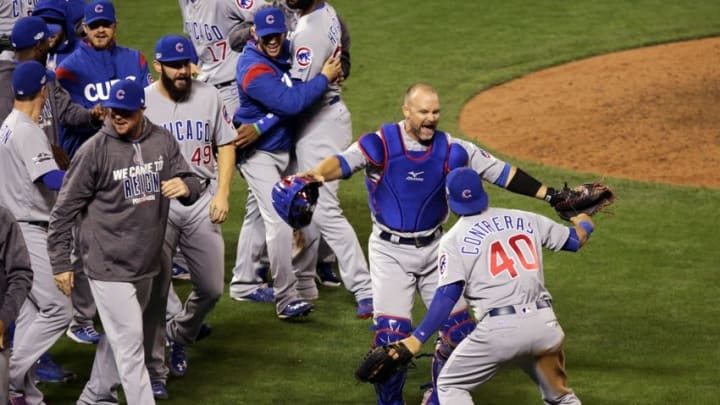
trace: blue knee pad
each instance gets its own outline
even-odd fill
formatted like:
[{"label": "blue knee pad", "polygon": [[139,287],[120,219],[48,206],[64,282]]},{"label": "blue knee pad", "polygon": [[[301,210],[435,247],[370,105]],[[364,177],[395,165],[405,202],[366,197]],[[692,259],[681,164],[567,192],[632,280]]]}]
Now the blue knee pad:
[{"label": "blue knee pad", "polygon": [[440,330],[440,336],[438,339],[432,363],[432,375],[433,393],[427,403],[429,405],[435,405],[439,404],[436,384],[437,378],[442,368],[456,346],[475,329],[476,323],[471,317],[466,308],[451,315]]},{"label": "blue knee pad", "polygon": [[[403,318],[395,318],[384,316],[380,316],[375,319],[375,334],[373,342],[374,346],[380,346],[401,340],[410,336],[412,329],[411,320]],[[389,380],[383,383],[374,384],[378,399],[377,405],[404,405],[402,393],[406,378],[407,370],[400,370],[393,375]]]}]

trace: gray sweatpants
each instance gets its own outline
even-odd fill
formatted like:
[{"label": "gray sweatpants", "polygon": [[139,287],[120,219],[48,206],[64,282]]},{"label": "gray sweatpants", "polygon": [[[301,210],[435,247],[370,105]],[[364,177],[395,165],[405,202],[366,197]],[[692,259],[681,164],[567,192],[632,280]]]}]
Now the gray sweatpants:
[{"label": "gray sweatpants", "polygon": [[0,404],[8,404],[9,376],[9,361],[10,351],[6,349],[1,351],[0,352]]},{"label": "gray sweatpants", "polygon": [[33,283],[32,288],[20,311],[16,324],[14,345],[10,362],[9,377],[10,396],[24,395],[27,403],[32,405],[43,404],[43,395],[34,383],[31,370],[41,355],[50,349],[69,325],[72,314],[70,298],[64,295],[55,284],[47,251],[47,230],[43,227],[23,222],[19,222],[30,256],[33,273]]},{"label": "gray sweatpants", "polygon": [[145,362],[143,343],[143,310],[149,301],[152,279],[148,278],[133,282],[112,282],[90,279],[90,287],[97,306],[99,315],[105,330],[105,334],[98,343],[90,377],[77,403],[78,405],[117,404],[118,400],[116,390],[121,384],[128,403],[134,405],[146,405],[155,403]]}]

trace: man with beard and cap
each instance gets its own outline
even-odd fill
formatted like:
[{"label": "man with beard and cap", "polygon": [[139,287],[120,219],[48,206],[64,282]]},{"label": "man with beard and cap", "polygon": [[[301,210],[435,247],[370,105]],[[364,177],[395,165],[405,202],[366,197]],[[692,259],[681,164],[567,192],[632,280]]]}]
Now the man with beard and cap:
[{"label": "man with beard and cap", "polygon": [[[51,70],[55,70],[58,65],[78,47],[80,43],[76,35],[75,28],[78,16],[74,9],[75,2],[69,2],[65,0],[40,0],[33,11],[31,15],[40,17],[47,23],[50,30],[56,33],[49,38],[50,42],[50,52],[48,53],[46,66]],[[82,14],[78,17],[82,18]]]},{"label": "man with beard and cap", "polygon": [[[368,252],[375,310],[374,316],[375,332],[373,346],[380,346],[404,339],[413,331],[412,316],[415,295],[418,290],[425,305],[429,306],[438,284],[438,248],[443,226],[449,216],[444,186],[447,173],[457,167],[470,166],[485,180],[513,192],[551,202],[556,192],[518,168],[494,157],[474,144],[453,137],[437,129],[440,117],[440,99],[435,90],[427,84],[417,83],[409,87],[405,94],[402,109],[404,120],[382,125],[378,131],[364,135],[343,152],[326,158],[308,172],[302,173],[326,181],[349,178],[355,172],[364,170],[373,227],[368,246]],[[469,314],[466,302],[461,297],[453,306],[450,315],[441,326],[432,368],[433,383],[453,349],[474,329],[475,324]],[[379,405],[403,405],[402,393],[407,370],[398,370],[387,382],[375,384]],[[432,390],[424,399],[431,404],[438,404],[436,391]]]},{"label": "man with beard and cap", "polygon": [[99,132],[83,144],[72,161],[51,216],[47,248],[49,252],[57,286],[68,296],[72,290],[74,271],[70,256],[75,220],[79,215],[82,222],[79,233],[82,261],[105,332],[98,344],[90,378],[77,403],[84,404],[118,403],[117,388],[121,383],[128,404],[145,405],[155,403],[145,362],[143,343],[143,312],[149,302],[152,280],[161,271],[163,243],[171,200],[176,199],[182,204],[190,206],[201,196],[203,186],[183,157],[178,144],[165,129],[154,124],[144,116],[145,98],[144,90],[138,82],[131,80],[120,80],[111,87],[108,101],[103,104],[109,111],[109,117]]},{"label": "man with beard and cap", "polygon": [[[185,206],[176,201],[171,201],[163,254],[163,269],[153,283],[152,301],[148,309],[154,315],[146,317],[146,358],[155,397],[162,400],[168,397],[165,385],[168,369],[165,363],[165,336],[170,343],[169,366],[171,376],[183,376],[187,369],[186,346],[194,343],[205,319],[222,295],[224,278],[224,243],[220,225],[227,217],[229,209],[228,200],[232,175],[235,168],[235,148],[232,143],[236,134],[218,91],[214,86],[191,78],[191,62],[196,61],[192,42],[180,35],[166,35],[157,42],[153,66],[160,79],[145,89],[147,107],[144,115],[158,125],[167,129],[178,144],[183,157],[204,185],[203,193],[193,205]],[[165,310],[171,278],[170,265],[175,250],[178,245],[185,256],[193,288],[181,312],[169,319],[165,329]],[[213,152],[217,147],[217,165]]]}]

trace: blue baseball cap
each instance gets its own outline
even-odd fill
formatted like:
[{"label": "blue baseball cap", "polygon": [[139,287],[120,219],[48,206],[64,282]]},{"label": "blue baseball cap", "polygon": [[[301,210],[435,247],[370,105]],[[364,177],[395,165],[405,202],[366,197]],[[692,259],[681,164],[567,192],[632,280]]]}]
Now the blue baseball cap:
[{"label": "blue baseball cap", "polygon": [[63,29],[64,25],[66,22],[66,2],[63,0],[39,0],[32,12],[32,16],[40,17],[47,23],[51,36]]},{"label": "blue baseball cap", "polygon": [[254,18],[255,30],[256,34],[260,37],[262,37],[273,34],[278,34],[287,33],[287,29],[285,21],[285,17],[281,9],[274,7],[267,8],[264,8],[257,12]]},{"label": "blue baseball cap", "polygon": [[21,62],[16,65],[12,75],[12,86],[15,96],[32,96],[38,93],[46,83],[52,79],[47,69],[40,63],[36,61],[29,61],[27,62]]},{"label": "blue baseball cap", "polygon": [[112,2],[103,0],[97,0],[90,3],[85,6],[85,24],[90,24],[96,21],[104,20],[112,23],[116,22],[115,8]]},{"label": "blue baseball cap", "polygon": [[20,18],[13,27],[11,34],[11,41],[13,46],[16,50],[20,50],[32,47],[49,38],[51,34],[47,25],[42,18],[33,16]]},{"label": "blue baseball cap", "polygon": [[118,81],[111,86],[109,100],[103,103],[103,107],[121,109],[131,111],[139,110],[145,106],[145,93],[143,88],[137,81],[126,79]]},{"label": "blue baseball cap", "polygon": [[471,215],[479,213],[485,210],[488,205],[488,196],[483,187],[482,180],[477,172],[472,169],[465,167],[453,169],[447,176],[446,181],[446,189],[449,206],[452,211],[458,215]]},{"label": "blue baseball cap", "polygon": [[197,63],[198,59],[193,46],[189,39],[180,35],[170,34],[172,35],[166,35],[160,38],[155,47],[155,60],[161,62],[169,62],[187,60],[191,61],[193,63]]}]

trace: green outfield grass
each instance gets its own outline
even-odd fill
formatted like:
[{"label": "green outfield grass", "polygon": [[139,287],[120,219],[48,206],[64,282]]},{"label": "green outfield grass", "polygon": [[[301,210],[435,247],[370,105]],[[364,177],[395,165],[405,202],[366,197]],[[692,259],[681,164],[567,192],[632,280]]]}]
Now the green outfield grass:
[{"label": "green outfield grass", "polygon": [[[566,353],[571,385],[586,404],[720,404],[719,290],[720,251],[715,232],[720,226],[720,190],[683,187],[607,178],[619,194],[614,216],[599,216],[597,232],[580,254],[546,254],[546,283],[555,297],[557,313],[566,332]],[[380,123],[401,118],[400,101],[406,87],[416,81],[427,81],[438,89],[443,102],[443,128],[461,137],[457,120],[461,105],[483,89],[546,67],[599,54],[670,41],[720,34],[720,2],[705,0],[677,2],[655,0],[545,1],[507,0],[503,2],[455,1],[420,2],[405,0],[335,0],[334,4],[352,31],[352,77],[347,81],[344,97],[352,113],[356,135],[376,129]],[[374,404],[373,387],[355,383],[352,372],[371,342],[370,322],[354,320],[355,299],[343,289],[322,289],[316,312],[305,322],[294,323],[277,320],[271,305],[232,302],[226,293],[209,319],[214,329],[213,336],[190,349],[190,367],[186,378],[169,380],[170,404]],[[182,32],[177,1],[116,0],[119,16],[119,39],[123,45],[140,48],[151,60],[155,41],[163,34]],[[536,388],[522,373],[508,369],[474,394],[478,404],[541,404]],[[341,190],[343,208],[365,246],[371,222],[360,176],[345,182]],[[225,225],[227,281],[234,261],[236,239],[244,210],[245,185],[239,177],[235,179],[231,217]],[[94,347],[76,345],[64,337],[52,350],[58,360],[88,378]],[[597,174],[572,172],[513,159],[511,152],[499,156],[514,162],[552,186],[595,178]],[[548,205],[493,188],[489,190],[492,204],[532,210],[554,217]],[[429,358],[417,360],[419,370],[411,370],[405,390],[407,404],[419,403],[422,393],[419,386],[429,380]],[[83,385],[79,384],[44,386],[49,404],[73,404]],[[178,289],[186,294],[189,285],[183,282]],[[416,304],[416,321],[424,310]]]}]

